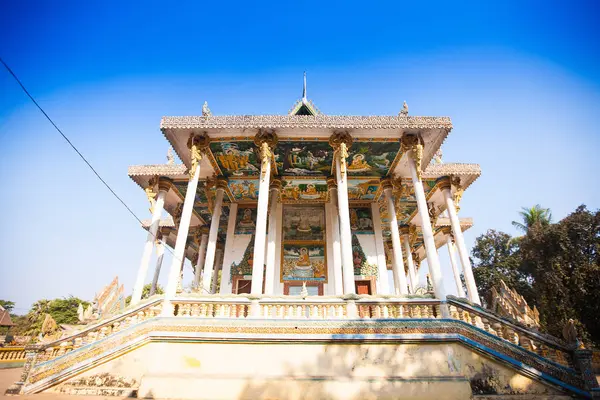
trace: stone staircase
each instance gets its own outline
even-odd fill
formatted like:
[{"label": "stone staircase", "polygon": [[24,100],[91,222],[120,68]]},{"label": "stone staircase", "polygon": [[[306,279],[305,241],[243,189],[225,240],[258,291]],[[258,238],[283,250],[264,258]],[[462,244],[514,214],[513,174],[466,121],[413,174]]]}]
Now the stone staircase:
[{"label": "stone staircase", "polygon": [[[525,395],[591,398],[598,395],[597,383],[591,369],[591,351],[571,349],[559,339],[532,331],[464,300],[450,297],[445,304],[430,298],[408,298],[361,296],[296,298],[287,297],[184,296],[173,302],[173,315],[162,316],[162,297],[153,297],[119,315],[93,325],[73,335],[48,344],[26,347],[26,364],[21,378],[6,394],[21,394],[54,391],[62,393],[142,397],[211,398],[273,397],[273,390],[291,391],[292,385],[302,392],[306,389],[344,394],[339,398],[368,397],[375,393],[417,390],[419,394],[431,392],[429,397],[462,398],[466,396]],[[450,318],[442,318],[442,307],[447,307]]]}]

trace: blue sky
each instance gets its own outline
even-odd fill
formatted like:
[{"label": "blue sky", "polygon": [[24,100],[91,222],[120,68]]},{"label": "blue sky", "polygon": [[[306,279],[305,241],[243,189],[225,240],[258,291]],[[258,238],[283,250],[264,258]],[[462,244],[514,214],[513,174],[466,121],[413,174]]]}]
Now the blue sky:
[{"label": "blue sky", "polygon": [[[600,142],[597,113],[600,103],[600,40],[595,18],[600,8],[593,2],[431,2],[427,7],[405,2],[253,2],[193,2],[177,5],[155,2],[54,2],[3,0],[0,16],[0,54],[51,116],[137,214],[147,218],[147,205],[144,195],[126,175],[127,165],[164,162],[167,145],[158,128],[161,115],[198,115],[205,99],[215,114],[284,114],[301,94],[302,70],[308,73],[308,95],[326,114],[396,114],[406,99],[412,115],[452,116],[454,127],[444,145],[444,161],[481,163],[483,174],[464,196],[461,214],[475,218],[475,225],[465,236],[470,247],[476,236],[491,228],[515,233],[510,224],[521,207],[539,203],[551,209],[558,220],[583,203],[594,210],[600,207],[596,160]],[[130,292],[136,274],[145,235],[136,222],[99,182],[29,101],[7,73],[0,70],[0,176],[4,193],[0,198],[5,227],[0,232],[0,298],[17,301],[18,312],[25,312],[36,299],[74,295],[89,299],[117,274]],[[441,250],[448,290],[454,291],[445,250]]]}]

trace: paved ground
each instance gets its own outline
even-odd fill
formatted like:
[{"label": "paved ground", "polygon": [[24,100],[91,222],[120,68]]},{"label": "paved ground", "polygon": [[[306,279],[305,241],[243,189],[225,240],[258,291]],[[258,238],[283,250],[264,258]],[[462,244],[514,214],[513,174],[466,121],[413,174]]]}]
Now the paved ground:
[{"label": "paved ground", "polygon": [[116,397],[85,396],[72,396],[61,394],[47,393],[14,397],[15,396],[4,396],[4,392],[8,387],[19,379],[22,368],[13,368],[9,369],[0,369],[0,398],[4,399],[23,400],[56,400],[60,399],[79,400],[114,400],[119,399]]}]

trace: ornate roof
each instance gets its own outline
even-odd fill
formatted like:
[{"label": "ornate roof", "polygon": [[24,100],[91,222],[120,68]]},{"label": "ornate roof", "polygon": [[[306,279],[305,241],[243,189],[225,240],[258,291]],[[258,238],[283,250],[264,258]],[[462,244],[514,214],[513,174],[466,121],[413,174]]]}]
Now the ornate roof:
[{"label": "ornate roof", "polygon": [[[459,221],[462,231],[464,231],[472,227],[473,225],[473,219],[470,217],[466,217],[464,218],[460,217]],[[439,217],[436,221],[436,225],[435,223],[436,228],[441,227],[449,227],[451,226],[451,222],[449,218],[445,217]]]},{"label": "ornate roof", "polygon": [[187,167],[183,164],[157,164],[155,165],[136,165],[128,167],[128,176],[141,187],[144,188],[147,186],[150,179],[155,176],[160,176],[172,178],[182,177],[186,177]]},{"label": "ornate roof", "polygon": [[439,164],[429,164],[423,173],[422,172],[422,177],[426,178],[429,177],[436,177],[452,175],[473,175],[477,177],[481,176],[481,169],[479,164],[455,163],[443,163]]},{"label": "ornate roof", "polygon": [[136,165],[128,167],[128,174],[130,177],[135,176],[152,176],[159,175],[163,176],[178,175],[185,175],[187,168],[184,164],[157,164],[155,165]]},{"label": "ornate roof", "polygon": [[445,176],[457,176],[461,177],[461,185],[463,189],[468,188],[481,174],[481,169],[479,164],[458,163],[443,163],[439,164],[429,164],[422,174],[422,179],[431,178],[439,178]]},{"label": "ornate roof", "polygon": [[[172,217],[168,214],[167,217],[160,220],[159,225],[159,227],[171,228],[175,228],[175,224]],[[145,219],[143,220],[142,221],[142,227],[147,230],[148,230],[151,224],[151,219]]]},{"label": "ornate roof", "polygon": [[396,116],[338,116],[322,115],[257,115],[229,116],[166,116],[161,119],[161,129],[251,129],[300,128],[351,129],[443,129],[448,131],[452,129],[452,123],[450,117]]}]

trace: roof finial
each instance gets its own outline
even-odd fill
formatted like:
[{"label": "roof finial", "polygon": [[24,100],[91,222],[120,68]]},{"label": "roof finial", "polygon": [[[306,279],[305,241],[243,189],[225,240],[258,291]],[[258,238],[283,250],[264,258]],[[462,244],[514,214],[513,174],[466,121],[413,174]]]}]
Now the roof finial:
[{"label": "roof finial", "polygon": [[303,103],[306,103],[307,99],[306,91],[307,91],[306,75],[306,71],[304,71],[303,88],[303,92],[302,99]]},{"label": "roof finial", "polygon": [[212,116],[212,113],[209,107],[208,108],[208,103],[209,102],[205,101],[202,107],[202,116],[208,117],[206,116]]}]

